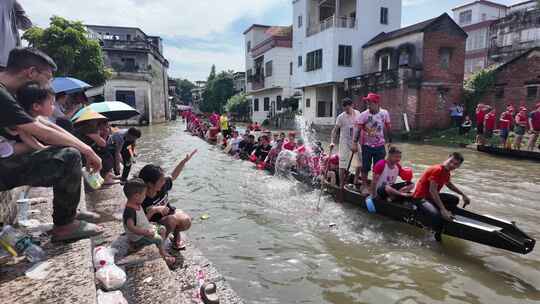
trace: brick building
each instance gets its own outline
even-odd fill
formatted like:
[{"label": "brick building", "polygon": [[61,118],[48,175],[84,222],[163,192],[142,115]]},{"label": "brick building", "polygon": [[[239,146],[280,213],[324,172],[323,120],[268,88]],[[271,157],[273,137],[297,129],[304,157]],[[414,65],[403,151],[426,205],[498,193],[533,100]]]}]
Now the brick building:
[{"label": "brick building", "polygon": [[113,71],[111,79],[107,80],[103,87],[98,88],[103,99],[121,101],[127,103],[140,111],[140,115],[122,123],[128,124],[147,123],[151,124],[164,122],[170,119],[171,110],[168,92],[168,79],[167,70],[170,64],[163,55],[162,39],[160,37],[147,35],[140,28],[112,26],[86,25],[90,37],[99,41],[103,51],[105,65]]},{"label": "brick building", "polygon": [[510,104],[517,106],[526,105],[530,110],[540,99],[540,47],[536,47],[520,55],[500,66],[495,71],[495,87],[483,98],[482,102],[488,104],[495,105],[499,114],[504,109],[505,105]]},{"label": "brick building", "polygon": [[376,92],[382,96],[383,107],[389,110],[393,123],[393,129],[404,130],[406,120],[412,130],[424,130],[432,128],[445,128],[450,124],[449,109],[452,103],[461,99],[464,73],[465,47],[467,35],[446,13],[438,17],[387,33],[383,32],[376,36],[364,45],[362,59],[365,73],[359,76],[346,79],[345,88],[348,94],[353,97],[361,108],[365,107],[359,100],[369,92]]}]

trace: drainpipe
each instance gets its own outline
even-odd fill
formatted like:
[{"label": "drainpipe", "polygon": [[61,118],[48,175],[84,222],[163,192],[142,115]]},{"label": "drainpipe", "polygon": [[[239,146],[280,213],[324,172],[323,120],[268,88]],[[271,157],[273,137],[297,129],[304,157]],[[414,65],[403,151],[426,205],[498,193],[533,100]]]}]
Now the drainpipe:
[{"label": "drainpipe", "polygon": [[151,125],[153,121],[152,105],[151,90],[151,86],[150,84],[149,86],[147,82],[147,97],[149,115],[148,116],[148,124]]}]

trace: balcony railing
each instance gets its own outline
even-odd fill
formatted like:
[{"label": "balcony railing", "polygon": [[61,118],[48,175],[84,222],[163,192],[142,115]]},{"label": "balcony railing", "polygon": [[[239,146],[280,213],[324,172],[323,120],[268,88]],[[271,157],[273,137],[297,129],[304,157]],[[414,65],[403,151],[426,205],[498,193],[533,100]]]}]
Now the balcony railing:
[{"label": "balcony railing", "polygon": [[260,81],[252,82],[252,87],[251,87],[253,91],[264,89],[265,85],[264,84],[264,80]]},{"label": "balcony railing", "polygon": [[399,67],[401,68],[365,74],[355,77],[345,79],[345,90],[375,91],[379,88],[390,88],[399,86],[400,84],[413,85],[417,85],[421,83],[422,75],[422,71],[421,69],[406,67]]},{"label": "balcony railing", "polygon": [[344,17],[337,17],[334,15],[316,24],[309,26],[307,30],[307,35],[308,37],[331,28],[356,28],[356,18]]}]

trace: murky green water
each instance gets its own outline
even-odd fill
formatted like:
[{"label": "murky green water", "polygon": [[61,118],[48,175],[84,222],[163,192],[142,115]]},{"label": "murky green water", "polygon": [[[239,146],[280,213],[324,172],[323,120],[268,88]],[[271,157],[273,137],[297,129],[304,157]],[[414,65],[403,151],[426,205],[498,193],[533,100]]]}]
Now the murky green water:
[{"label": "murky green water", "polygon": [[[138,163],[153,162],[170,170],[187,153],[195,148],[200,151],[189,164],[175,185],[172,197],[175,205],[193,215],[194,224],[188,236],[219,268],[237,292],[249,303],[540,303],[540,248],[525,256],[447,237],[442,245],[435,242],[430,234],[409,226],[367,214],[348,205],[338,205],[330,197],[322,197],[322,212],[314,211],[319,192],[309,192],[301,185],[254,170],[251,164],[234,160],[203,141],[184,132],[182,123],[145,128]],[[473,200],[472,210],[516,221],[519,227],[540,240],[540,163],[509,160],[462,149],[467,161],[453,179]],[[404,164],[413,166],[417,176],[428,166],[442,161],[452,149],[422,145],[402,144]],[[211,216],[205,221],[199,220],[202,213]]]}]

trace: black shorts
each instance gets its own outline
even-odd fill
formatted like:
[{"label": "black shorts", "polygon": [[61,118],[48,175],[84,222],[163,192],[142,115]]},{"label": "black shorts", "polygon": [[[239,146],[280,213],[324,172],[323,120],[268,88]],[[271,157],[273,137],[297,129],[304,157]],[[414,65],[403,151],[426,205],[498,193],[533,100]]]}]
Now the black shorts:
[{"label": "black shorts", "polygon": [[[159,214],[154,214],[150,220],[148,221],[156,223],[160,223],[160,222],[165,216],[162,215],[158,213]],[[166,216],[172,215],[176,214],[175,213],[176,208],[171,206],[168,206],[170,210],[169,209],[169,214]]]},{"label": "black shorts", "polygon": [[[380,199],[384,199],[388,198],[388,194],[385,189],[385,188],[388,184],[387,183],[383,183],[378,189],[376,189],[378,197],[382,198]],[[393,188],[398,191],[407,186],[411,184],[411,182],[403,182],[399,183],[396,183],[390,186]]]},{"label": "black shorts", "polygon": [[477,134],[479,135],[483,135],[484,131],[484,125],[482,124],[478,124],[477,127]]}]

